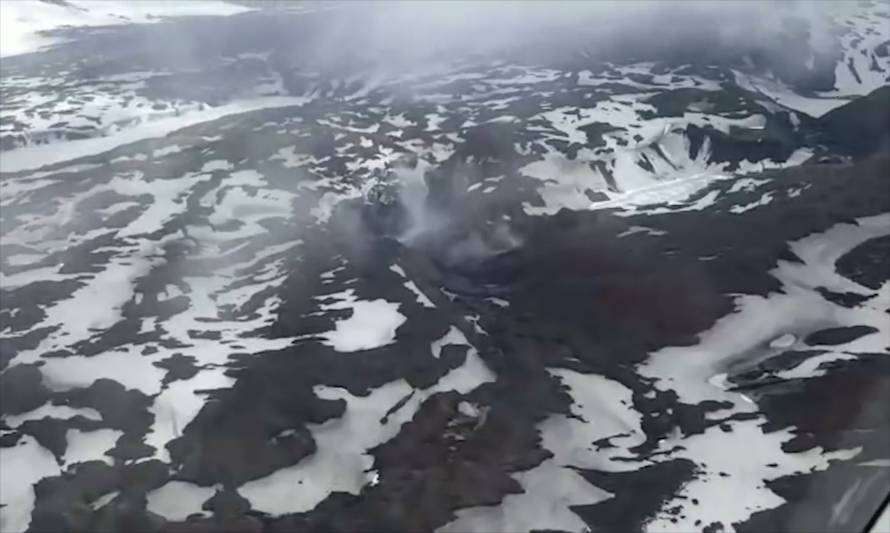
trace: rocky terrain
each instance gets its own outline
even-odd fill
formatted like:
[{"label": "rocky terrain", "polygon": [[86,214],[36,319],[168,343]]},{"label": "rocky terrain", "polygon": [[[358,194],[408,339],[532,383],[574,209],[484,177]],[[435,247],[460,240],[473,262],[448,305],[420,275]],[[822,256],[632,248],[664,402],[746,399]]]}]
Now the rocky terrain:
[{"label": "rocky terrain", "polygon": [[223,13],[180,13],[156,20],[130,14],[111,25],[82,0],[40,3],[50,13],[100,22],[57,24],[38,35],[41,47],[1,58],[0,86],[0,531],[442,531],[865,531],[890,492],[890,8],[886,2],[841,3],[830,10],[790,6],[765,12],[742,4],[724,26],[703,24],[715,15],[699,3],[640,9],[619,20],[604,8],[511,18],[494,8],[471,14],[407,4],[242,3]]}]

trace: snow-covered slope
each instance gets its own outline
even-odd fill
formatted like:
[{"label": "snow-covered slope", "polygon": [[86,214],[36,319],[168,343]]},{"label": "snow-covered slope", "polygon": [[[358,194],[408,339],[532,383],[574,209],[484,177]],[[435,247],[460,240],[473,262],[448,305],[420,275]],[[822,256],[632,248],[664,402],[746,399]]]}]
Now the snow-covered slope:
[{"label": "snow-covered slope", "polygon": [[782,106],[802,112],[814,117],[819,117],[858,96],[862,96],[890,83],[890,3],[881,0],[854,3],[842,1],[791,4],[793,20],[802,23],[812,54],[795,57],[792,61],[799,63],[789,68],[797,80],[832,79],[830,84],[818,83],[819,87],[797,87],[780,72],[735,72],[736,80],[740,86],[760,94]]},{"label": "snow-covered slope", "polygon": [[158,22],[167,18],[186,16],[223,16],[246,12],[249,8],[220,0],[188,0],[184,1],[146,0],[131,1],[125,0],[9,0],[0,3],[0,57],[29,53],[64,41],[48,32],[65,28]]},{"label": "snow-covered slope", "polygon": [[[243,17],[172,17],[230,8],[217,3],[73,2],[32,4],[35,27],[121,23],[49,38],[78,38],[59,49],[3,58],[0,92],[0,531],[79,531],[692,531],[856,530],[864,527],[890,479],[886,394],[890,393],[887,260],[890,253],[890,156],[880,154],[890,93],[880,90],[819,120],[821,113],[881,84],[879,77],[844,78],[837,65],[873,58],[882,69],[882,3],[841,10],[865,39],[834,37],[824,13],[800,9],[812,32],[791,31],[790,54],[724,46],[726,34],[700,32],[714,43],[646,42],[635,33],[602,55],[567,34],[525,35],[505,48],[468,49],[422,36],[444,21],[400,27],[422,4],[398,4],[398,18],[380,4],[259,10]],[[411,35],[424,61],[378,40],[380,30]],[[783,17],[769,15],[757,35],[785,29]],[[173,18],[162,24],[142,24],[154,9]]]}]

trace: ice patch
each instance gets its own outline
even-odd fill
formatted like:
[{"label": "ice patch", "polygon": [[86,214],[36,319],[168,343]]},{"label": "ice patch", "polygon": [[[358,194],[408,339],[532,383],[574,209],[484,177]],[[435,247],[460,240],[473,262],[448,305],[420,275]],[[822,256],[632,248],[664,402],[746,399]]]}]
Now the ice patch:
[{"label": "ice patch", "polygon": [[[412,280],[407,280],[403,283],[405,287],[415,294],[418,303],[419,303],[424,307],[431,308],[435,308],[435,304],[422,292]],[[398,274],[403,278],[407,278],[405,271],[398,265],[390,265],[390,270]]]},{"label": "ice patch", "polygon": [[101,496],[89,504],[94,511],[100,509],[115,499],[120,493],[120,491],[114,491]]},{"label": "ice patch", "polygon": [[180,521],[185,520],[189,515],[202,512],[202,504],[215,494],[215,488],[204,487],[181,481],[170,481],[161,487],[148,493],[146,509],[170,520]]},{"label": "ice patch", "polygon": [[769,346],[771,348],[777,349],[784,348],[789,348],[795,343],[797,339],[795,335],[788,333],[786,333],[770,341]]},{"label": "ice patch", "polygon": [[280,148],[269,160],[280,160],[283,167],[290,168],[297,168],[312,164],[316,164],[320,162],[313,156],[309,154],[298,153],[295,146]]},{"label": "ice patch", "polygon": [[358,300],[354,295],[354,289],[348,289],[344,292],[325,295],[324,298],[334,298],[336,302],[320,305],[321,310],[336,310],[351,309],[352,316],[335,321],[335,330],[321,334],[325,344],[340,352],[351,352],[376,348],[395,342],[396,329],[408,318],[398,312],[399,304],[380,299],[369,301]]},{"label": "ice patch", "polygon": [[770,181],[765,179],[743,178],[737,178],[728,191],[730,194],[744,191],[749,192],[761,185],[769,182]]},{"label": "ice patch", "polygon": [[108,351],[91,357],[74,355],[50,360],[42,368],[48,388],[62,391],[80,387],[89,387],[96,379],[105,378],[116,381],[125,388],[138,390],[148,395],[152,395],[160,391],[161,384],[165,371],[151,364],[152,359],[141,356],[136,346],[132,345],[126,350]]},{"label": "ice patch", "polygon": [[[573,400],[572,414],[579,418],[569,418],[563,415],[553,415],[539,425],[543,446],[554,454],[554,461],[561,466],[571,466],[611,471],[624,470],[638,466],[611,461],[615,456],[645,441],[645,435],[641,428],[642,416],[632,408],[632,391],[618,382],[593,374],[583,374],[565,369],[550,369],[550,373],[566,385]],[[611,438],[616,447],[593,452],[590,444],[604,438]]]},{"label": "ice patch", "polygon": [[53,455],[45,448],[38,444],[35,438],[25,435],[17,445],[12,447],[0,447],[0,504],[4,505],[0,510],[0,530],[14,532],[25,531],[28,527],[35,501],[33,485],[43,478],[60,475],[60,469]]},{"label": "ice patch", "polygon": [[[782,443],[794,437],[789,429],[765,434],[761,426],[763,420],[748,420],[731,423],[732,431],[728,433],[717,427],[711,427],[702,434],[668,439],[662,443],[662,449],[671,449],[679,444],[685,448],[677,451],[672,456],[686,458],[695,462],[701,470],[700,474],[681,488],[676,498],[663,504],[662,510],[679,504],[684,509],[678,515],[664,511],[646,524],[647,531],[658,532],[695,531],[695,524],[723,523],[727,531],[731,530],[730,524],[743,521],[756,512],[777,507],[786,501],[766,487],[764,481],[798,473],[804,473],[827,469],[831,460],[849,460],[859,453],[858,449],[825,453],[820,447],[800,453],[785,453],[781,448]],[[698,500],[698,505],[687,504],[692,499]],[[744,498],[739,499],[738,494],[745,494]],[[773,462],[779,466],[769,467]]]},{"label": "ice patch", "polygon": [[167,443],[181,436],[184,429],[200,411],[206,400],[206,395],[198,392],[208,390],[228,388],[234,384],[234,379],[225,375],[225,368],[219,368],[202,369],[191,379],[174,381],[155,399],[150,411],[155,417],[151,430],[145,438],[145,443],[155,448],[154,457],[166,462],[170,462],[169,452],[166,447]]},{"label": "ice patch", "polygon": [[491,302],[500,307],[503,308],[509,307],[509,301],[500,298],[494,297],[490,297],[486,298],[486,300]]},{"label": "ice patch", "polygon": [[524,206],[524,211],[530,215],[539,214],[552,214],[564,207],[571,209],[588,209],[591,205],[593,200],[584,193],[607,190],[608,185],[602,176],[592,170],[588,162],[568,159],[564,155],[554,151],[550,151],[544,155],[544,159],[530,163],[520,168],[519,172],[527,176],[539,179],[545,182],[537,189],[545,205],[541,207],[528,205]]},{"label": "ice patch", "polygon": [[[301,97],[266,97],[264,98],[246,99],[199,111],[188,112],[176,117],[170,117],[143,123],[120,131],[110,136],[70,141],[62,144],[33,145],[5,152],[0,160],[0,172],[15,172],[38,168],[72,159],[100,154],[124,145],[151,138],[162,137],[185,127],[222,118],[227,116],[265,109],[303,105],[308,99]],[[3,5],[11,4],[6,1]]]},{"label": "ice patch", "polygon": [[113,448],[116,442],[123,432],[118,430],[104,428],[91,431],[83,431],[76,429],[69,429],[66,434],[67,446],[64,458],[66,465],[95,460],[103,461],[108,464],[112,464],[112,458],[104,453]]},{"label": "ice patch", "polygon": [[773,197],[771,193],[764,193],[759,200],[744,205],[738,206],[738,205],[730,207],[729,211],[734,214],[741,214],[755,208],[769,204],[772,201]]},{"label": "ice patch", "polygon": [[435,304],[421,291],[413,281],[409,280],[404,283],[405,287],[415,294],[418,303],[427,308],[436,308]]},{"label": "ice patch", "polygon": [[152,158],[159,158],[174,154],[180,152],[182,149],[182,147],[175,145],[171,145],[166,147],[154,150],[152,153]]},{"label": "ice patch", "polygon": [[212,160],[204,163],[199,171],[202,173],[210,173],[214,171],[221,170],[229,170],[232,168],[232,164],[225,160]]}]

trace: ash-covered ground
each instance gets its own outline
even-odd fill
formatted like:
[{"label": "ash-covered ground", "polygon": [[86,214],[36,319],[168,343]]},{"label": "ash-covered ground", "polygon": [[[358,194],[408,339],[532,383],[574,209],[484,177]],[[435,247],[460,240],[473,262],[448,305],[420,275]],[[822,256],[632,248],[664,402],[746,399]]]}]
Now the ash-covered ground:
[{"label": "ash-covered ground", "polygon": [[253,3],[162,18],[74,0],[31,1],[30,12],[4,0],[2,17],[40,29],[0,63],[0,531],[290,532],[295,531],[862,531],[890,492],[890,8],[887,2],[766,4],[524,4]]}]

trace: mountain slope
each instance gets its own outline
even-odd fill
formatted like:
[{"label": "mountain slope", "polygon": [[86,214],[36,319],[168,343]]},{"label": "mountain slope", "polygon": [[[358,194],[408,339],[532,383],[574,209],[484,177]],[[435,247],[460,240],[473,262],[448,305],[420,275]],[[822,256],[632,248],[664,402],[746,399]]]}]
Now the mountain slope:
[{"label": "mountain slope", "polygon": [[229,15],[248,11],[244,7],[218,0],[207,0],[187,2],[171,2],[152,0],[141,0],[137,2],[110,0],[17,0],[2,2],[0,9],[0,57],[29,53],[62,42],[48,33],[54,30],[73,27],[104,26],[124,24],[155,22],[170,17],[205,15]]},{"label": "mountain slope", "polygon": [[[890,390],[888,243],[890,236],[890,154],[880,140],[886,86],[873,91],[873,77],[842,88],[836,65],[865,42],[842,38],[822,47],[820,26],[786,22],[812,13],[728,5],[737,20],[689,32],[715,13],[698,3],[625,13],[612,3],[581,8],[543,3],[507,16],[493,3],[464,25],[462,11],[406,4],[307,10],[260,9],[233,17],[176,17],[153,23],[59,29],[64,45],[3,59],[0,94],[0,528],[4,531],[512,531],[551,530],[740,531],[863,530],[890,483],[890,418],[883,398]],[[882,3],[855,7],[870,51],[880,35]]]}]

